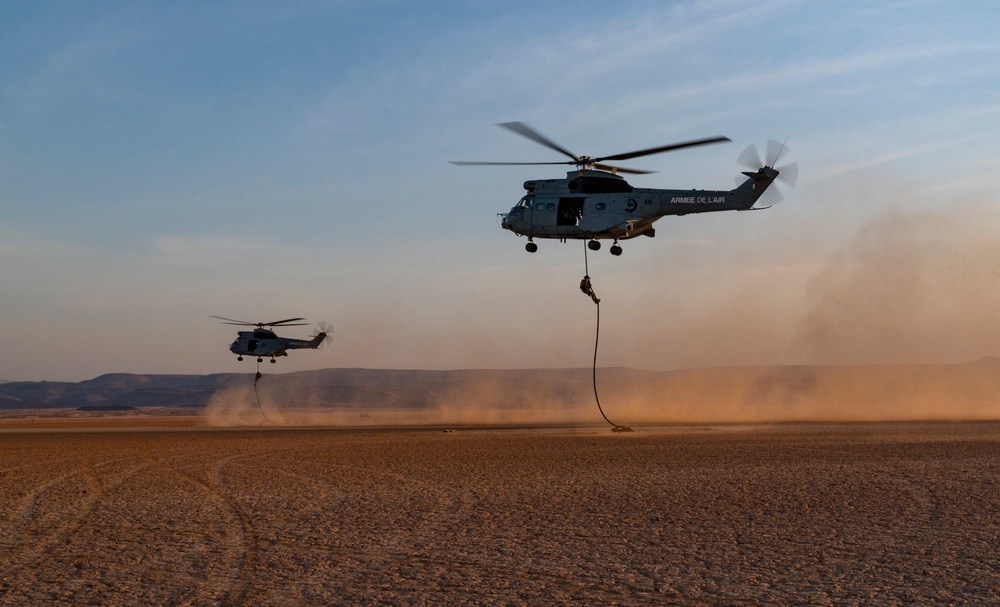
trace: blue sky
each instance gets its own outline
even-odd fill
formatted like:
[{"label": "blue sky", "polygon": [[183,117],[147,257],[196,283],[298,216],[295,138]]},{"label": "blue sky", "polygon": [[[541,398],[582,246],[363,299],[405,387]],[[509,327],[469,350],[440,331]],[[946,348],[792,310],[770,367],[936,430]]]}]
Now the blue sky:
[{"label": "blue sky", "polygon": [[[428,368],[589,366],[595,309],[576,289],[583,272],[583,244],[542,241],[534,256],[495,217],[519,200],[523,180],[561,176],[560,167],[456,167],[447,160],[562,160],[552,152],[493,125],[521,119],[578,154],[603,155],[721,134],[734,143],[636,159],[630,165],[658,172],[629,178],[637,187],[731,188],[743,147],[785,137],[800,171],[797,187],[771,210],[661,219],[656,238],[624,242],[625,255],[591,254],[590,272],[602,301],[602,365],[655,369],[744,364],[959,362],[1000,353],[1000,201],[996,193],[1000,167],[1000,8],[981,2],[706,1],[696,2],[385,2],[4,2],[0,8],[0,307],[6,344],[0,356],[0,380],[79,380],[110,372],[189,373],[252,371],[225,349],[236,333],[209,314],[263,321],[298,316],[334,324],[335,340],[321,352],[294,352],[273,371],[331,367]],[[304,338],[308,326],[286,331]]]}]

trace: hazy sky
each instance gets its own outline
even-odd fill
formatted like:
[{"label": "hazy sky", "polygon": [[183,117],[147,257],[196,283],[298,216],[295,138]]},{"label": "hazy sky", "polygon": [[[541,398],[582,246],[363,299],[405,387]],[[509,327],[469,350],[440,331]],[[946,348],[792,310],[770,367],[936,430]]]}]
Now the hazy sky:
[{"label": "hazy sky", "polygon": [[[476,1],[130,2],[0,2],[0,327],[0,380],[78,380],[110,372],[205,373],[254,370],[226,351],[237,328],[216,323],[209,314],[264,321],[296,316],[333,323],[336,338],[322,351],[293,352],[266,372],[330,367],[459,368],[585,367],[591,363],[595,307],[576,287],[583,273],[583,243],[541,240],[534,256],[496,218],[520,199],[524,179],[562,177],[561,167],[457,167],[447,160],[563,160],[553,152],[495,126],[521,119],[578,154],[605,155],[720,134],[734,143],[635,159],[629,165],[659,172],[628,179],[638,187],[731,189],[745,145],[786,138],[800,172],[798,186],[770,211],[662,218],[655,237],[623,242],[624,255],[590,254],[590,273],[602,302],[601,365],[660,369],[721,365],[871,362],[959,362],[1000,353],[1000,194],[1000,5],[976,1],[480,2]],[[293,327],[282,333],[305,338],[310,327]]]}]

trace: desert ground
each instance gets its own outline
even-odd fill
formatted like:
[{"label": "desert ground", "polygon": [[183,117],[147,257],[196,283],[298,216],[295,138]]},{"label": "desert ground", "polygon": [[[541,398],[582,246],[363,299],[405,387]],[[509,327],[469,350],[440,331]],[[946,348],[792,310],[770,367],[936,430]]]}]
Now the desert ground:
[{"label": "desert ground", "polygon": [[300,429],[216,429],[187,422],[134,427],[10,424],[0,431],[0,605],[421,605],[425,604],[932,605],[1000,604],[1000,423],[713,425],[638,428],[632,433],[611,433],[607,427],[505,427]]}]

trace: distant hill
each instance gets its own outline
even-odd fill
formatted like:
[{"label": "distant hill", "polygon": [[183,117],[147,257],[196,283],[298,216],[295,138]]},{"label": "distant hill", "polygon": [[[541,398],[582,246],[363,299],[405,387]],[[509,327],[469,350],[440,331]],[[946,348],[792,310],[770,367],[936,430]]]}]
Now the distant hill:
[{"label": "distant hill", "polygon": [[162,406],[204,408],[214,393],[246,380],[246,376],[238,374],[192,375],[160,375],[106,374],[93,379],[80,382],[12,382],[0,384],[0,409],[35,408],[73,408],[99,406]]},{"label": "distant hill", "polygon": [[[540,421],[599,421],[589,369],[490,370],[425,371],[421,370],[326,369],[264,376],[254,394],[252,374],[174,375],[108,374],[83,382],[13,382],[0,385],[0,409],[83,408],[88,411],[151,407],[177,407],[217,414],[261,407],[273,412],[341,413],[365,417],[386,412],[420,414],[420,420],[449,423]],[[781,366],[707,368],[659,372],[620,368],[597,369],[598,390],[605,412],[613,419],[631,423],[790,421],[862,421],[936,419],[1000,419],[1000,358],[985,358],[971,363],[951,365]]]}]

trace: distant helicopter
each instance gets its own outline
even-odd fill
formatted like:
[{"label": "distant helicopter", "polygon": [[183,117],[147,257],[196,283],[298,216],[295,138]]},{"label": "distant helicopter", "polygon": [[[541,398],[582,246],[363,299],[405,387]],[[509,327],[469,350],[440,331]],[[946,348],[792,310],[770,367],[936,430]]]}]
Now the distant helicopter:
[{"label": "distant helicopter", "polygon": [[769,141],[767,161],[762,163],[753,145],[744,150],[738,161],[754,170],[741,172],[748,178],[731,191],[633,188],[618,173],[646,174],[653,172],[602,164],[607,160],[617,161],[686,148],[731,141],[728,137],[713,137],[602,157],[577,156],[545,137],[523,122],[507,122],[498,125],[570,157],[570,161],[546,162],[486,162],[450,161],[457,165],[575,165],[576,169],[567,173],[565,179],[528,180],[522,184],[527,193],[508,213],[502,215],[502,227],[528,239],[525,249],[532,254],[538,250],[533,238],[589,240],[588,247],[595,251],[601,248],[600,239],[614,239],[610,251],[615,257],[622,254],[618,241],[642,235],[654,237],[653,222],[664,216],[732,210],[760,210],[755,205],[774,180],[780,176],[790,185],[794,185],[797,175],[797,165],[791,164],[779,169],[775,165],[786,148],[783,143]]},{"label": "distant helicopter", "polygon": [[251,331],[238,331],[238,337],[230,346],[230,351],[238,355],[238,360],[242,361],[244,355],[257,356],[257,362],[261,363],[264,357],[269,356],[271,364],[276,362],[276,357],[287,356],[287,350],[296,349],[316,349],[325,341],[329,339],[332,331],[326,323],[320,323],[320,331],[309,340],[278,337],[272,330],[264,327],[273,327],[302,326],[310,323],[298,323],[304,318],[293,318],[270,322],[261,322],[255,323],[211,315],[210,317],[225,321],[223,324],[257,327]]}]

